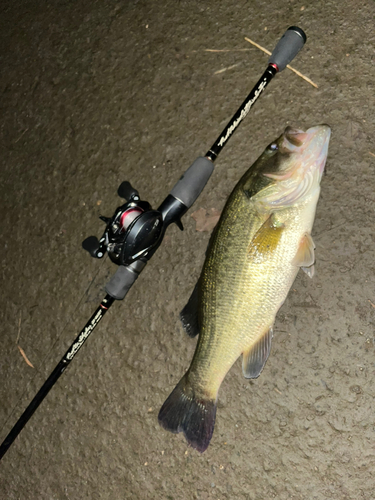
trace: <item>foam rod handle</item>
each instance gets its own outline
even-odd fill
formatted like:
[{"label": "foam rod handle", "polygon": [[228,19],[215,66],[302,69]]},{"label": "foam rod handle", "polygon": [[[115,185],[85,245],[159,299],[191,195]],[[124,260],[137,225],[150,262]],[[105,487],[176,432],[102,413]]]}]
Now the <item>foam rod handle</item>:
[{"label": "foam rod handle", "polygon": [[273,64],[277,66],[278,70],[281,71],[290,63],[302,48],[306,40],[306,35],[302,29],[296,26],[292,26],[286,31],[276,46],[269,60],[269,64]]},{"label": "foam rod handle", "polygon": [[211,175],[213,171],[214,167],[213,163],[205,157],[198,157],[183,175],[173,188],[170,193],[174,197],[182,202],[187,208],[191,207],[202,191]]}]

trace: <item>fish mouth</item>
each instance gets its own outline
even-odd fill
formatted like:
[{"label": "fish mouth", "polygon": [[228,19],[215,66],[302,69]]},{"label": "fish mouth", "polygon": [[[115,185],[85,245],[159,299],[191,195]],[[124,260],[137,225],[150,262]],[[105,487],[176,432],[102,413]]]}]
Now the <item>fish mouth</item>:
[{"label": "fish mouth", "polygon": [[300,129],[294,128],[290,126],[287,126],[284,132],[284,136],[288,142],[290,142],[293,146],[297,147],[301,147],[305,141],[308,133]]},{"label": "fish mouth", "polygon": [[284,137],[292,146],[305,149],[308,144],[312,141],[321,141],[328,144],[330,137],[331,133],[331,129],[329,125],[323,124],[309,128],[305,131],[301,129],[295,128],[290,126],[286,127],[284,133]]},{"label": "fish mouth", "polygon": [[331,134],[331,129],[329,125],[323,124],[321,125],[316,126],[309,128],[306,132],[306,139],[310,140],[319,140],[325,144],[328,144]]},{"label": "fish mouth", "polygon": [[270,188],[268,193],[262,192],[262,204],[268,204],[275,208],[283,208],[301,201],[315,192],[319,187],[325,164],[328,152],[328,146],[331,133],[331,128],[327,125],[319,125],[310,128],[305,131],[291,127],[287,127],[279,143],[281,151],[280,159],[282,160],[285,167],[274,173],[265,173],[264,175],[276,181]]},{"label": "fish mouth", "polygon": [[306,133],[307,137],[305,141],[306,145],[306,153],[310,153],[311,157],[315,157],[315,166],[319,171],[321,177],[324,169],[328,153],[328,149],[331,133],[331,128],[327,124],[321,125],[309,128]]},{"label": "fish mouth", "polygon": [[331,129],[326,123],[309,128],[305,131],[301,129],[288,126],[284,132],[283,149],[290,153],[299,153],[304,159],[304,164],[313,164],[320,174],[323,172],[328,152],[328,147],[331,134]]}]

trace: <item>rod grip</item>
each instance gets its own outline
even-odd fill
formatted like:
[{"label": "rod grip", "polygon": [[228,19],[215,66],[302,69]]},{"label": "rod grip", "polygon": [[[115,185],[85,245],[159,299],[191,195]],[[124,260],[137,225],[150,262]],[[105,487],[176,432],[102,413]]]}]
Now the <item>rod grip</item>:
[{"label": "rod grip", "polygon": [[306,35],[302,29],[295,26],[291,26],[284,34],[277,44],[269,59],[269,64],[276,65],[279,71],[282,71],[294,58],[302,48],[307,39]]},{"label": "rod grip", "polygon": [[142,260],[138,260],[127,266],[120,265],[115,273],[105,287],[106,292],[113,298],[117,300],[122,300],[126,295],[135,281],[146,264],[146,262]]},{"label": "rod grip", "polygon": [[213,163],[205,157],[198,157],[182,176],[172,189],[170,194],[183,203],[187,208],[191,207],[202,191],[211,175],[214,169]]}]

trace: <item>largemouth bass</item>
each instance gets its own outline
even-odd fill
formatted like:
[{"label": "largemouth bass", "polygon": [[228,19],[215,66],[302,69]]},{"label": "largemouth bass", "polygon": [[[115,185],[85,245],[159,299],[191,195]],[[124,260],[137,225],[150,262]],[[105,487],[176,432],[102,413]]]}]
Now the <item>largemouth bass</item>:
[{"label": "largemouth bass", "polygon": [[215,420],[218,391],[225,376],[239,356],[243,355],[242,367],[245,378],[259,377],[270,353],[275,317],[283,303],[300,267],[312,278],[314,271],[314,245],[311,235],[320,189],[320,183],[326,160],[331,129],[325,124],[304,131],[288,127],[280,137],[268,146],[260,157],[242,177],[229,197],[209,244],[201,275],[190,299],[180,315],[184,328],[190,336],[199,336],[191,366],[160,409],[159,420],[161,426],[174,433],[183,432],[189,444],[200,452],[206,451],[212,436]]}]

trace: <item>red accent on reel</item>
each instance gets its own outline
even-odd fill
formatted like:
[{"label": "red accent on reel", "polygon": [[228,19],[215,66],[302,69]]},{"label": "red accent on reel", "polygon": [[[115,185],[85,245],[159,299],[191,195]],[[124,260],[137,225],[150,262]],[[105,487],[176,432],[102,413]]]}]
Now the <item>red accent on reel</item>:
[{"label": "red accent on reel", "polygon": [[130,225],[139,215],[143,213],[143,210],[138,207],[134,207],[136,208],[130,208],[123,212],[120,217],[121,232],[123,232],[127,230]]}]

